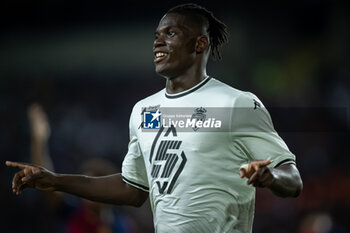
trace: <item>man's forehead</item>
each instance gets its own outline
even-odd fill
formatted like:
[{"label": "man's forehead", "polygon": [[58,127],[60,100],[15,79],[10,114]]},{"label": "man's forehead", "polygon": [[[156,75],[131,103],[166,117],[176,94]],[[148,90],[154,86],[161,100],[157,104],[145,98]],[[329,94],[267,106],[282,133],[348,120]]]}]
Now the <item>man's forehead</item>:
[{"label": "man's forehead", "polygon": [[185,25],[184,26],[185,16],[179,14],[171,13],[167,13],[169,14],[165,14],[160,21],[157,29],[160,29],[168,27],[189,27]]},{"label": "man's forehead", "polygon": [[190,31],[195,33],[196,34],[206,34],[208,25],[208,22],[203,19],[202,16],[196,15],[185,15],[177,13],[168,13],[164,15],[160,21],[158,26],[157,31],[161,30],[165,28],[173,27],[177,27],[181,29]]}]

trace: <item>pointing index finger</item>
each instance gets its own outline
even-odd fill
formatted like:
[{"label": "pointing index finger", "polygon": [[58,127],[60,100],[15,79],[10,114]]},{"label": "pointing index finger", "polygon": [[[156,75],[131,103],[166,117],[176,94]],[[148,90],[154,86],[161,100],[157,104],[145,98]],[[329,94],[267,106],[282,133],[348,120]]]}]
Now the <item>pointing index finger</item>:
[{"label": "pointing index finger", "polygon": [[262,165],[267,165],[271,164],[272,161],[270,160],[264,160],[263,162],[262,160]]},{"label": "pointing index finger", "polygon": [[27,165],[23,163],[8,161],[6,161],[6,166],[18,168],[22,169],[26,168]]}]

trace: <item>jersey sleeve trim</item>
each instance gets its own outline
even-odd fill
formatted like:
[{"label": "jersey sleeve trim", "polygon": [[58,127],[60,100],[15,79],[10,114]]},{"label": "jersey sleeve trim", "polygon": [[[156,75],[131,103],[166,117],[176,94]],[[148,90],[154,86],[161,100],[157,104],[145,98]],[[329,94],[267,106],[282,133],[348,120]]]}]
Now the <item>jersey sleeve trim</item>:
[{"label": "jersey sleeve trim", "polygon": [[283,160],[274,166],[274,168],[279,167],[279,166],[284,164],[291,163],[295,164],[295,160],[293,159],[286,159],[284,160]]},{"label": "jersey sleeve trim", "polygon": [[137,183],[130,180],[129,180],[123,176],[122,175],[122,180],[126,183],[137,188],[147,192],[149,192],[149,188],[143,185]]}]

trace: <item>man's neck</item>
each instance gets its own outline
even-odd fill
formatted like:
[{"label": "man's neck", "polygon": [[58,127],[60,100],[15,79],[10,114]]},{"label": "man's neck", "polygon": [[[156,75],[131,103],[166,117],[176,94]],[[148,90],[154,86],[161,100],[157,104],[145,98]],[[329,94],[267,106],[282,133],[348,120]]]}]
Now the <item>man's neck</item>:
[{"label": "man's neck", "polygon": [[166,85],[166,92],[169,94],[174,94],[182,92],[191,88],[195,86],[206,78],[207,76],[206,72],[203,72],[198,75],[181,75],[174,78],[168,79],[167,78]]}]

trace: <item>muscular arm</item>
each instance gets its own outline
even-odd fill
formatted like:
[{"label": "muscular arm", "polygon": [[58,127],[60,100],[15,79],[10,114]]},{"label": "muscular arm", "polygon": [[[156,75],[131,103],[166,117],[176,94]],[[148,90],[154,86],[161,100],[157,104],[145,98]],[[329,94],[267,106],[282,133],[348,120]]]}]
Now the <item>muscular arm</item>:
[{"label": "muscular arm", "polygon": [[286,164],[280,166],[276,168],[271,168],[270,170],[272,174],[273,178],[273,182],[268,186],[268,189],[277,196],[284,197],[297,197],[301,193],[303,186],[301,178],[299,172],[294,164]]},{"label": "muscular arm", "polygon": [[148,196],[148,193],[127,184],[122,181],[122,177],[120,173],[112,175],[100,177],[95,177],[80,175],[57,174],[50,171],[43,167],[34,165],[7,161],[5,165],[22,169],[16,173],[13,179],[12,186],[13,191],[18,195],[26,188],[33,188],[44,191],[61,191],[94,201],[102,202],[110,204],[141,206],[146,200]]},{"label": "muscular arm", "polygon": [[297,197],[301,193],[303,186],[301,178],[298,170],[294,164],[287,164],[274,168],[269,168],[266,166],[272,162],[267,160],[263,161],[252,161],[246,170],[241,169],[241,178],[245,177],[248,178],[247,184],[252,185],[255,187],[263,187],[268,188],[271,192],[277,196],[282,197]]},{"label": "muscular arm", "polygon": [[95,177],[80,175],[57,175],[54,185],[56,191],[61,191],[76,195],[93,201],[102,202],[110,204],[123,205],[130,205],[139,207],[145,202],[148,196],[148,193],[125,183],[122,180],[122,175],[119,173],[111,175],[99,177]]}]

